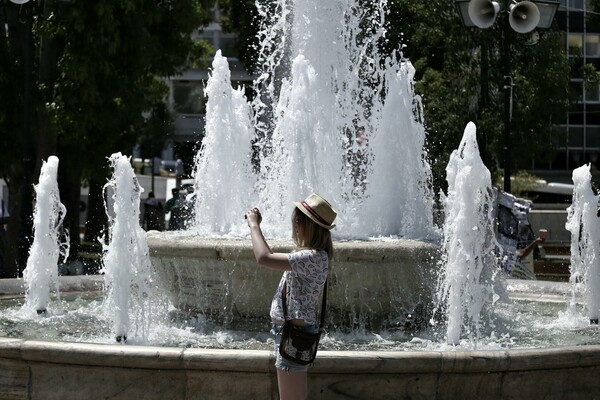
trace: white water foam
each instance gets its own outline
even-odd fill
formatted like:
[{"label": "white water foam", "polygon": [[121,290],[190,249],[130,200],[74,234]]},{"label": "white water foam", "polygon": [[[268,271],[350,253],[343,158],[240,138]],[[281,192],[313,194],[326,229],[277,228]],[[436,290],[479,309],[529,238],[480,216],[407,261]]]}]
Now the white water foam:
[{"label": "white water foam", "polygon": [[465,129],[460,145],[451,155],[447,168],[448,193],[444,201],[445,216],[442,267],[437,299],[439,308],[445,310],[447,321],[446,341],[452,345],[459,345],[463,331],[468,335],[470,343],[476,345],[479,340],[481,328],[486,324],[485,318],[489,315],[489,309],[498,298],[494,292],[495,279],[498,269],[495,253],[496,246],[493,211],[494,199],[490,173],[481,160],[476,139],[476,127],[471,121]]},{"label": "white water foam", "polygon": [[568,216],[565,228],[571,232],[571,241],[570,280],[572,287],[572,294],[567,313],[574,317],[577,313],[575,308],[577,292],[585,295],[586,310],[590,320],[598,320],[600,315],[600,222],[598,215],[599,199],[592,189],[592,179],[589,163],[574,170],[572,176],[574,185],[572,205],[568,209]]},{"label": "white water foam", "polygon": [[[433,196],[430,189],[431,174],[424,148],[425,137],[420,100],[413,90],[414,68],[397,53],[387,59],[378,52],[378,41],[385,39],[385,17],[387,2],[382,0],[364,8],[357,0],[342,2],[259,0],[257,4],[263,23],[260,28],[259,64],[262,69],[254,87],[256,95],[252,103],[255,119],[249,122],[244,98],[227,86],[228,68],[218,52],[208,87],[207,136],[197,157],[196,178],[197,208],[195,232],[205,235],[248,235],[242,216],[250,206],[259,206],[263,213],[263,228],[267,237],[288,238],[291,233],[290,215],[292,203],[314,191],[328,199],[338,211],[336,238],[400,237],[431,238],[437,233],[433,226]],[[359,132],[364,132],[366,141],[357,141]],[[222,170],[210,169],[213,164],[225,165]],[[233,184],[231,188],[223,189],[224,183]]]},{"label": "white water foam", "polygon": [[55,293],[57,300],[57,311],[60,311],[60,296],[58,288],[58,262],[61,255],[66,259],[69,253],[69,241],[68,234],[62,243],[60,236],[62,229],[62,225],[66,212],[65,206],[61,203],[57,181],[57,175],[59,160],[56,156],[50,156],[47,161],[43,163],[40,174],[39,183],[35,185],[36,201],[33,217],[34,240],[29,253],[26,267],[23,273],[23,277],[27,288],[26,293],[26,302],[24,307],[25,311],[36,311],[40,313],[46,312],[51,300],[51,292]]},{"label": "white water foam", "polygon": [[119,153],[114,153],[109,159],[113,172],[112,178],[104,187],[105,205],[109,221],[109,237],[108,244],[99,238],[103,246],[103,266],[102,271],[105,275],[106,297],[104,304],[105,315],[112,321],[114,335],[119,340],[125,340],[129,337],[146,340],[152,327],[153,321],[163,317],[166,304],[158,289],[155,273],[150,262],[149,253],[145,232],[140,225],[140,198],[143,188],[139,185],[129,158]]}]

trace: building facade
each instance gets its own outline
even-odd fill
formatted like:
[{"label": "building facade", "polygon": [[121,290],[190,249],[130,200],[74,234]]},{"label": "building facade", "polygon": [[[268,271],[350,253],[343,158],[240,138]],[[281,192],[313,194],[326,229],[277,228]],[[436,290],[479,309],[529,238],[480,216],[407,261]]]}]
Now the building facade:
[{"label": "building facade", "polygon": [[[532,165],[533,173],[549,180],[570,183],[572,170],[581,166],[586,163],[592,163],[592,171],[596,173],[600,152],[600,86],[590,87],[585,88],[582,70],[573,71],[570,81],[571,90],[577,97],[576,103],[572,109],[565,117],[564,123],[559,128],[566,133],[567,139],[566,147],[559,150],[553,160],[546,165]],[[600,16],[595,20],[588,18],[591,14],[595,14],[588,0],[560,0],[560,6],[556,15],[556,21],[560,28],[564,32],[565,52],[570,59],[581,57],[583,64],[592,64],[600,71],[600,25],[595,21],[600,21]]]},{"label": "building facade", "polygon": [[[204,88],[209,77],[209,69],[192,68],[187,70],[178,76],[170,77],[167,81],[170,88],[169,101],[170,108],[175,114],[175,135],[172,143],[167,144],[167,148],[163,155],[164,159],[180,159],[184,161],[186,175],[190,175],[194,157],[199,148],[204,132],[206,105],[206,98],[204,94]],[[232,85],[246,87],[248,93],[252,85],[252,77],[247,72],[238,57],[235,47],[235,33],[225,33],[218,22],[219,18],[219,11],[217,6],[212,9],[212,22],[198,33],[198,37],[210,43],[215,50],[221,50],[223,56],[227,58],[231,72]]]}]

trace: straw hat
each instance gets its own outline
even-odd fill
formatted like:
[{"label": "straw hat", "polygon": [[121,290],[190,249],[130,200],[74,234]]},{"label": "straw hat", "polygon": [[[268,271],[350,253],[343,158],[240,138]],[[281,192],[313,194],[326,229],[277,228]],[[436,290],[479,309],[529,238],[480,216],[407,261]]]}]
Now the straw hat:
[{"label": "straw hat", "polygon": [[329,230],[335,227],[334,221],[337,215],[337,213],[328,202],[316,193],[312,193],[304,200],[298,202],[294,202],[294,205],[307,216],[317,224],[322,227]]}]

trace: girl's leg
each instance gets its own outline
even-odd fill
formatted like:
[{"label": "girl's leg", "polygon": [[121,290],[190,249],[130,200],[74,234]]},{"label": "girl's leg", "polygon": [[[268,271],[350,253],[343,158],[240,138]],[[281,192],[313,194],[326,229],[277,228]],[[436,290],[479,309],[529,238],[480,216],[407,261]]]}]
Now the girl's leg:
[{"label": "girl's leg", "polygon": [[306,400],[308,396],[307,372],[289,372],[277,369],[278,384],[280,400]]}]

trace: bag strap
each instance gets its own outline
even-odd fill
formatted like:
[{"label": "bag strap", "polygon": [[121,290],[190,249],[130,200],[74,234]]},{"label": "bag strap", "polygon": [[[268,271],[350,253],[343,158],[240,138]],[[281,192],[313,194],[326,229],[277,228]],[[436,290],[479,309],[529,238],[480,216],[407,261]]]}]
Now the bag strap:
[{"label": "bag strap", "polygon": [[[322,331],[325,320],[326,311],[327,293],[327,286],[328,279],[326,279],[324,286],[324,290],[323,294],[321,312],[319,328],[319,334]],[[287,320],[287,306],[286,301],[287,283],[287,279],[286,279],[282,288],[282,303],[284,314],[284,320]]]}]

